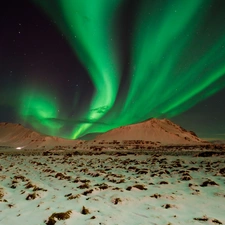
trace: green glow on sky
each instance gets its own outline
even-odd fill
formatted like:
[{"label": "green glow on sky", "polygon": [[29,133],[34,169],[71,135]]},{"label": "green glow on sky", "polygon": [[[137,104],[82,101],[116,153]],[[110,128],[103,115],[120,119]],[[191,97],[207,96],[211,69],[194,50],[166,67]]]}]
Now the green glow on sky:
[{"label": "green glow on sky", "polygon": [[[75,53],[77,54],[87,70],[95,87],[95,92],[88,110],[84,115],[85,118],[92,121],[98,121],[113,106],[117,93],[120,81],[119,66],[114,37],[112,20],[115,13],[121,1],[122,0],[115,0],[111,1],[99,0],[92,1],[88,0],[57,0],[53,3],[58,5],[64,20],[62,25],[61,18],[52,10],[51,6],[44,2],[36,2],[43,6],[59,24],[61,30],[66,33],[69,42]],[[76,138],[92,125],[90,124],[82,124],[75,128],[70,138]]]},{"label": "green glow on sky", "polygon": [[51,135],[56,135],[58,130],[62,125],[55,120],[58,116],[58,109],[57,104],[53,99],[51,96],[46,93],[40,93],[36,90],[37,91],[31,90],[27,90],[22,94],[21,98],[22,100],[20,106],[20,115],[23,119],[23,120],[29,124],[34,128],[38,130],[42,130],[45,133],[47,133]]},{"label": "green glow on sky", "polygon": [[[192,0],[152,1],[152,5],[147,1],[142,1],[137,11],[131,35],[131,52],[130,73],[126,75],[130,80],[129,89],[126,96],[122,96],[125,101],[122,108],[116,101],[121,79],[121,73],[120,50],[116,41],[115,22],[117,12],[123,0],[54,0],[54,6],[51,2],[34,0],[37,4],[41,6],[48,15],[55,20],[59,30],[65,34],[69,44],[88,72],[95,88],[95,93],[90,104],[80,119],[85,118],[87,122],[75,124],[67,138],[77,138],[87,133],[96,132],[103,132],[116,127],[141,121],[153,117],[159,118],[163,117],[170,118],[188,110],[200,101],[212,95],[222,89],[225,85],[218,82],[225,74],[225,31],[216,30],[213,38],[207,37],[207,33],[198,34],[198,30],[202,29],[207,10],[212,1],[207,0]],[[55,129],[60,129],[63,125],[50,119],[53,118],[60,119],[57,111],[59,107],[51,98],[48,92],[44,94],[24,94],[21,112],[22,117],[40,131],[47,129],[49,134],[61,134]],[[36,122],[31,122],[34,117]],[[53,9],[57,5],[57,10]]]},{"label": "green glow on sky", "polygon": [[[188,75],[184,74],[179,74],[179,80],[175,82],[175,75],[177,67],[177,63],[182,54],[182,50],[186,47],[191,35],[195,30],[192,24],[193,22],[193,18],[199,12],[199,8],[204,1],[173,1],[175,4],[165,3],[163,5],[163,11],[158,9],[162,9],[162,4],[159,0],[154,7],[159,11],[155,10],[154,13],[148,13],[149,7],[145,4],[142,5],[136,24],[136,32],[133,39],[133,45],[132,64],[132,79],[129,94],[123,111],[127,111],[134,102],[140,106],[145,102],[148,103],[147,111],[150,112],[156,108],[163,102],[167,101],[171,101],[171,97],[179,86],[182,85],[182,79]],[[153,117],[157,117],[164,113],[164,110],[162,111],[157,110]],[[134,112],[130,114],[135,114],[135,108],[131,108]],[[141,87],[144,87],[144,91],[140,92]],[[172,93],[166,94],[167,90]],[[136,100],[137,96],[141,101]],[[195,20],[195,24],[199,22]],[[181,98],[177,94],[176,97]]]},{"label": "green glow on sky", "polygon": [[[205,15],[205,11],[201,9],[204,5],[207,9],[209,1],[200,0],[196,1],[184,1],[174,0],[173,3],[156,1],[154,6],[150,6],[156,9],[149,13],[149,6],[147,1],[138,9],[139,14],[135,26],[135,32],[133,36],[132,61],[130,70],[132,77],[128,95],[122,111],[120,115],[125,115],[127,121],[137,122],[152,117],[171,117],[177,115],[190,108],[199,101],[203,99],[199,94],[206,97],[210,96],[203,92],[217,80],[225,74],[223,59],[225,55],[225,48],[224,50],[225,38],[224,36],[211,46],[203,46],[208,50],[203,53],[197,51],[192,47],[195,43],[196,39],[196,34],[200,26]],[[194,57],[185,62],[186,53],[187,49],[193,51]],[[199,37],[198,44],[202,41]],[[215,93],[210,91],[206,90],[210,93]],[[138,109],[141,109],[142,114]]]}]

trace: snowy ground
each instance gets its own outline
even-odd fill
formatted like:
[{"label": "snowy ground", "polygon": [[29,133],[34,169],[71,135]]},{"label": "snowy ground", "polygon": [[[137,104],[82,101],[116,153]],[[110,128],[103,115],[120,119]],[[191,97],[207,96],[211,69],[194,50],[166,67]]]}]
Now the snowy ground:
[{"label": "snowy ground", "polygon": [[[137,155],[131,154],[123,156],[119,155],[79,155],[67,156],[61,155],[55,156],[28,155],[24,156],[8,155],[1,154],[0,159],[0,225],[39,225],[50,224],[63,225],[86,224],[101,225],[129,224],[146,225],[155,224],[159,225],[184,224],[225,224],[225,156],[202,157],[157,155]],[[68,212],[66,215],[55,214],[49,219],[53,213]],[[66,220],[56,219],[61,218]]]}]

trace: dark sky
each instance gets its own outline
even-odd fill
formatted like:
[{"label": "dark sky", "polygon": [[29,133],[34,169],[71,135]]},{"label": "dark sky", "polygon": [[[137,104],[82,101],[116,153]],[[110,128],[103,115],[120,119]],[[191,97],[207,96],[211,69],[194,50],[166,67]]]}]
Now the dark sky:
[{"label": "dark sky", "polygon": [[104,132],[119,126],[136,123],[153,117],[160,118],[167,118],[189,130],[193,130],[202,138],[225,140],[225,7],[225,0],[173,0],[169,1],[151,0],[56,0],[52,1],[24,0],[2,1],[0,12],[0,24],[1,28],[0,45],[0,75],[1,79],[0,92],[0,122],[9,122],[20,123],[25,126],[46,134],[59,136],[72,139],[81,137],[86,134]]}]

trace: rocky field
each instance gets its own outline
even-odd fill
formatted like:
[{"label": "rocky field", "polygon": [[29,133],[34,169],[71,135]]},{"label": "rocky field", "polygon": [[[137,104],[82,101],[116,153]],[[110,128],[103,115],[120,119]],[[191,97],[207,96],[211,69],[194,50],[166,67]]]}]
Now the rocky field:
[{"label": "rocky field", "polygon": [[171,155],[158,153],[144,154],[132,152],[126,153],[116,152],[109,154],[103,153],[99,154],[90,152],[85,154],[58,154],[54,153],[36,154],[32,153],[16,155],[8,153],[0,154],[0,224],[9,225],[15,224],[50,225],[99,224],[103,225],[130,224],[140,225],[149,224],[161,225],[182,224],[225,224],[225,155],[211,152],[203,154],[177,154]]}]

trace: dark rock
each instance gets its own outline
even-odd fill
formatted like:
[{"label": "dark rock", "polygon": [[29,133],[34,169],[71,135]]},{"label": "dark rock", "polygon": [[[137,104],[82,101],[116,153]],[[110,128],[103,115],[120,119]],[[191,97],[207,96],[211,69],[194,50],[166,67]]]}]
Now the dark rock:
[{"label": "dark rock", "polygon": [[222,224],[222,222],[218,221],[220,220],[214,219],[213,218],[212,222],[218,224]]},{"label": "dark rock", "polygon": [[53,213],[49,218],[47,222],[46,220],[46,225],[55,225],[56,221],[59,220],[64,220],[69,219],[72,212],[73,211],[68,210],[70,211],[59,213]]},{"label": "dark rock", "polygon": [[158,184],[168,184],[168,182],[166,181],[162,181]]},{"label": "dark rock", "polygon": [[199,186],[203,187],[210,186],[208,185],[215,186],[219,186],[215,181],[207,180],[209,181],[205,181]]},{"label": "dark rock", "polygon": [[208,221],[208,218],[202,217],[204,218],[194,218],[194,220],[201,221]]},{"label": "dark rock", "polygon": [[131,191],[132,187],[133,186],[128,186],[126,189],[126,190]]},{"label": "dark rock", "polygon": [[84,205],[81,212],[83,215],[90,214],[90,211],[86,208],[85,209]]},{"label": "dark rock", "polygon": [[145,186],[141,184],[137,184],[137,185],[132,186],[140,190],[147,190],[147,188],[143,187]]}]

